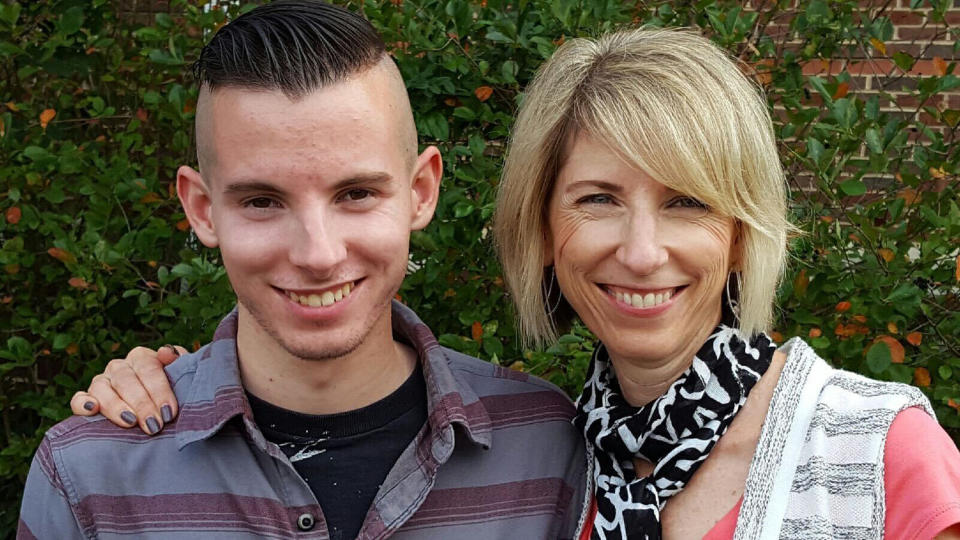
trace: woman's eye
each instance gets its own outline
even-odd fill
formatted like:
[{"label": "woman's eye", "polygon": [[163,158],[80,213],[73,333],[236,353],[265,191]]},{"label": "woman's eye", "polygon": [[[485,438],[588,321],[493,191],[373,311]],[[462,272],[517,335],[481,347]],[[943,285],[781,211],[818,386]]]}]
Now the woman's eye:
[{"label": "woman's eye", "polygon": [[614,203],[614,199],[610,195],[604,194],[592,194],[580,198],[577,202],[581,204],[598,204],[602,205]]},{"label": "woman's eye", "polygon": [[685,196],[680,196],[671,200],[669,206],[673,207],[697,209],[702,210],[708,210],[709,206],[696,198]]}]

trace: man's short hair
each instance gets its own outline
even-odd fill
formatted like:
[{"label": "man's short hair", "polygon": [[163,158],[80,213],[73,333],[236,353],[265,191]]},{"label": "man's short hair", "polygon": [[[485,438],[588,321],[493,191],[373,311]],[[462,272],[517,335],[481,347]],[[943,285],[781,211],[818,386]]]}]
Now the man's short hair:
[{"label": "man's short hair", "polygon": [[293,100],[322,87],[335,83],[371,67],[385,55],[385,45],[375,29],[359,14],[316,0],[279,0],[247,12],[220,29],[203,49],[193,68],[198,83],[211,91],[219,87],[232,87],[281,91]]}]

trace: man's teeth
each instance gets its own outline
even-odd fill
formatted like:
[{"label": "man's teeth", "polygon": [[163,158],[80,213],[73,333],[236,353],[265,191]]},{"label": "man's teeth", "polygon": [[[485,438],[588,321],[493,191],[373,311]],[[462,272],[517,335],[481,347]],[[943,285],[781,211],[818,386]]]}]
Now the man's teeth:
[{"label": "man's teeth", "polygon": [[349,296],[352,289],[352,283],[348,283],[339,288],[331,290],[325,291],[319,294],[299,295],[293,291],[288,291],[288,295],[291,300],[305,306],[314,307],[318,307],[329,306]]},{"label": "man's teeth", "polygon": [[636,293],[624,293],[617,291],[614,294],[617,300],[638,308],[647,308],[655,306],[667,301],[673,296],[673,289],[659,293],[648,293],[644,295]]}]

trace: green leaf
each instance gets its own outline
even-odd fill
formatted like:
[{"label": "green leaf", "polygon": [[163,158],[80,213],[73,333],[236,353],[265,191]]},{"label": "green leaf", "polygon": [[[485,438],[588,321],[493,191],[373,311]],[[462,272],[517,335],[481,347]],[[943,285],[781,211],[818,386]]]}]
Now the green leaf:
[{"label": "green leaf", "polygon": [[829,104],[833,101],[832,95],[833,94],[826,89],[825,81],[821,78],[817,76],[813,75],[808,77],[808,80],[815,90],[824,98],[825,102]]},{"label": "green leaf", "polygon": [[941,365],[938,369],[938,373],[941,378],[946,381],[950,379],[953,375],[953,371],[951,367],[946,365]]},{"label": "green leaf", "polygon": [[11,27],[15,26],[22,8],[19,3],[15,2],[11,4],[4,4],[0,5],[0,19],[7,23]]},{"label": "green leaf", "polygon": [[73,6],[65,11],[61,17],[59,24],[59,29],[63,35],[68,36],[80,30],[82,26],[84,18],[84,12],[82,7],[78,6]]},{"label": "green leaf", "polygon": [[865,138],[867,145],[871,152],[878,154],[883,153],[883,148],[878,131],[874,128],[868,128],[865,134]]},{"label": "green leaf", "polygon": [[426,116],[423,120],[421,131],[426,135],[434,139],[443,141],[449,139],[449,125],[445,115],[438,111],[433,111]]},{"label": "green leaf", "polygon": [[825,150],[824,145],[818,140],[812,137],[808,137],[806,144],[807,156],[816,164],[818,165]]},{"label": "green leaf", "polygon": [[910,55],[901,51],[895,51],[892,57],[897,67],[904,71],[908,71],[912,68],[916,61],[916,59]]},{"label": "green leaf", "polygon": [[866,363],[871,372],[877,375],[881,374],[889,368],[892,363],[890,350],[886,343],[879,341],[870,346],[866,355]]},{"label": "green leaf", "polygon": [[850,179],[838,184],[843,193],[849,196],[856,196],[863,195],[866,191],[866,187],[862,181],[857,179]]}]

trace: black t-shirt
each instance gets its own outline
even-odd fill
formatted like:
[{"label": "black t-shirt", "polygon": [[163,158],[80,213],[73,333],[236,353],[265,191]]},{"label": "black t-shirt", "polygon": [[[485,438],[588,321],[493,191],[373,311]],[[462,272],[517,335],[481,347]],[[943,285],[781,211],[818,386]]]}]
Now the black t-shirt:
[{"label": "black t-shirt", "polygon": [[422,372],[419,364],[409,378],[395,391],[383,399],[361,409],[330,415],[310,415],[279,408],[247,393],[255,420],[266,439],[278,445],[310,487],[318,501],[326,520],[331,540],[348,540],[356,537],[375,496],[393,465],[426,422],[427,414],[426,390]]}]

